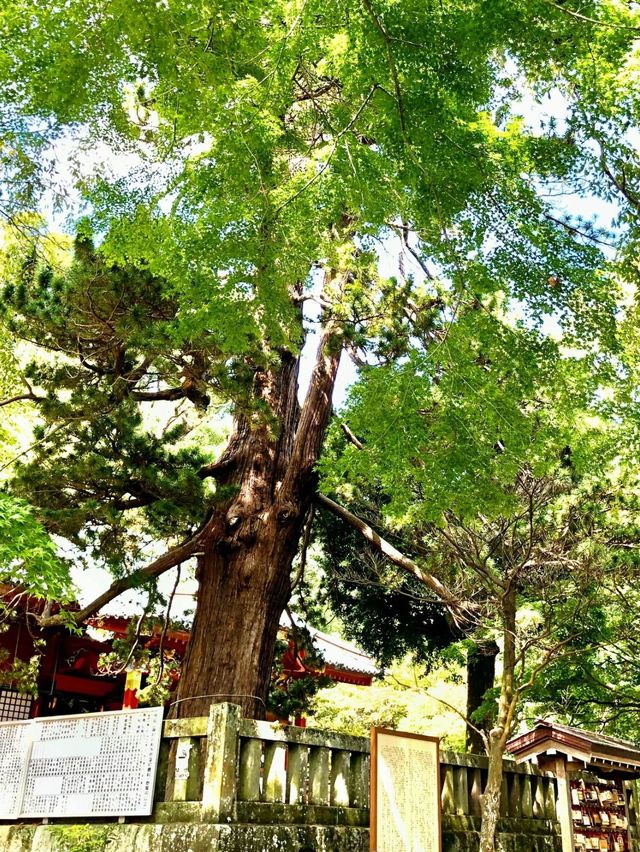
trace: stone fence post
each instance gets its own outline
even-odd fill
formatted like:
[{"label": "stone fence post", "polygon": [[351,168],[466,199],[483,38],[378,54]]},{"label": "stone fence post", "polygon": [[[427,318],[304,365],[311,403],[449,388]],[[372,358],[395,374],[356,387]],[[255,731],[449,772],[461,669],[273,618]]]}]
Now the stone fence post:
[{"label": "stone fence post", "polygon": [[207,735],[202,798],[202,818],[204,822],[225,823],[231,821],[236,794],[237,763],[241,709],[239,705],[226,703],[214,704],[210,707],[207,728]]}]

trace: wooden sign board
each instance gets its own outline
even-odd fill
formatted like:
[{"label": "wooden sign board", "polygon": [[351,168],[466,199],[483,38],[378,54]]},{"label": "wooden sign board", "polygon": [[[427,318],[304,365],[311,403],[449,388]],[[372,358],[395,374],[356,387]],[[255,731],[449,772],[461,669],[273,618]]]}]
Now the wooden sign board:
[{"label": "wooden sign board", "polygon": [[380,728],[371,728],[371,766],[370,849],[374,852],[442,852],[441,834],[439,739]]}]

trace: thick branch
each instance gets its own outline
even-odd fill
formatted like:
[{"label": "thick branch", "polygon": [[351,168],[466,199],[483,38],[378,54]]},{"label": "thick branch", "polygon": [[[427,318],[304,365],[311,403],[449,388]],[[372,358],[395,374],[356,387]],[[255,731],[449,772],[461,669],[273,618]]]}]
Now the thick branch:
[{"label": "thick branch", "polygon": [[193,403],[207,409],[210,402],[209,396],[198,389],[194,382],[184,382],[179,388],[168,388],[155,391],[138,390],[133,391],[129,394],[132,399],[136,401],[176,401],[182,399],[187,399]]},{"label": "thick branch", "polygon": [[315,498],[317,503],[345,521],[351,527],[361,533],[370,544],[393,563],[412,575],[433,592],[438,599],[446,606],[455,622],[460,627],[467,626],[474,620],[472,609],[469,603],[461,600],[448,591],[444,585],[436,578],[424,571],[412,560],[404,555],[383,538],[365,522],[348,510],[319,492]]},{"label": "thick branch", "polygon": [[331,412],[331,402],[343,343],[330,323],[325,329],[318,348],[315,364],[296,430],[287,471],[282,486],[282,495],[287,499],[308,480],[318,460],[324,436]]},{"label": "thick branch", "polygon": [[154,495],[148,494],[144,496],[126,499],[122,498],[113,500],[110,504],[111,507],[119,511],[127,511],[133,509],[142,508],[150,505],[159,498]]},{"label": "thick branch", "polygon": [[186,394],[182,387],[178,388],[169,388],[157,391],[132,391],[130,394],[131,399],[138,401],[176,401],[185,398]]},{"label": "thick branch", "polygon": [[346,437],[357,449],[361,450],[365,447],[362,443],[352,431],[349,427],[347,423],[341,421],[340,425]]},{"label": "thick branch", "polygon": [[[194,555],[198,547],[200,535],[197,535],[180,545],[171,549],[144,568],[114,582],[106,591],[80,610],[70,615],[71,620],[78,625],[97,612],[105,605],[124,592],[150,579],[154,579],[170,569],[187,560]],[[69,613],[64,616],[58,615],[40,619],[39,623],[41,627],[48,627],[64,625],[68,623]]]},{"label": "thick branch", "polygon": [[45,400],[45,397],[41,397],[31,392],[20,394],[4,400],[0,401],[0,407],[3,407],[19,401],[23,401],[28,400],[36,402],[41,402]]},{"label": "thick branch", "polygon": [[224,473],[226,474],[234,463],[236,460],[234,453],[230,455],[225,452],[221,457],[221,458],[215,461],[202,466],[198,471],[198,478],[205,479],[211,477],[216,478]]}]

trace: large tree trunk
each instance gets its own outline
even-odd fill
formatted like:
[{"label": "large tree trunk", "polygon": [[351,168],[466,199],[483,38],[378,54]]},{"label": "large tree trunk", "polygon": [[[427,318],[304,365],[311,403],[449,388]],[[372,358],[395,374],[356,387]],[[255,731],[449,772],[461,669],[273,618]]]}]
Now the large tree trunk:
[{"label": "large tree trunk", "polygon": [[503,641],[502,658],[503,666],[500,695],[496,723],[489,733],[488,738],[487,753],[489,761],[487,783],[481,797],[481,826],[479,852],[494,852],[496,828],[500,811],[503,762],[507,742],[513,722],[514,700],[514,684],[516,653],[515,639],[516,617],[516,597],[515,590],[511,589],[504,594],[502,615],[503,625]]},{"label": "large tree trunk", "polygon": [[209,521],[199,562],[199,586],[196,613],[174,710],[178,716],[204,715],[213,701],[227,699],[241,705],[244,715],[258,718],[264,716],[279,619],[290,595],[290,574],[305,519],[315,492],[314,469],[320,452],[331,409],[331,397],[342,346],[333,329],[327,328],[321,341],[305,404],[300,408],[297,397],[299,359],[284,352],[278,369],[256,371],[254,386],[257,413],[240,417],[225,453],[214,467],[220,498]]},{"label": "large tree trunk", "polygon": [[300,525],[297,521],[289,523],[285,529],[272,509],[263,520],[256,515],[248,522],[258,527],[256,541],[228,543],[221,539],[207,542],[205,555],[200,558],[197,610],[179,689],[179,716],[205,715],[211,701],[228,700],[241,705],[245,716],[263,718],[279,620],[290,594],[290,567],[296,552]]},{"label": "large tree trunk", "polygon": [[[482,706],[486,692],[494,687],[496,658],[499,649],[495,642],[477,644],[468,652],[466,669],[467,677],[467,705],[466,716],[469,721],[475,712]],[[482,718],[474,720],[472,728],[468,723],[466,730],[466,750],[473,753],[484,753],[485,748],[483,739],[479,731],[489,732],[494,720],[494,712],[488,711]]]}]

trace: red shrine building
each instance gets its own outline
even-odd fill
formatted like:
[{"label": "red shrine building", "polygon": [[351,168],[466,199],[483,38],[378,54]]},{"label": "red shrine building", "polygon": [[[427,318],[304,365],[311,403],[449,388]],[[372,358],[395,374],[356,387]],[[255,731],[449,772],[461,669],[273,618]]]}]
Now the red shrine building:
[{"label": "red shrine building", "polygon": [[[92,618],[81,634],[73,634],[64,629],[40,630],[33,616],[42,614],[46,605],[50,606],[50,614],[55,614],[59,607],[31,597],[12,586],[0,584],[0,601],[14,613],[7,630],[0,634],[0,722],[46,716],[137,707],[137,689],[145,683],[144,671],[123,672],[119,674],[104,674],[100,671],[99,657],[112,651],[114,640],[130,636],[132,618],[122,615],[99,615]],[[311,674],[321,674],[337,682],[369,686],[378,669],[374,661],[353,645],[306,626],[315,647],[325,661],[320,671],[305,663],[305,653],[290,639],[283,660],[283,674],[293,679]],[[183,660],[190,634],[187,630],[171,629],[163,630],[158,624],[139,637],[142,647],[156,653],[170,653],[178,662]],[[20,691],[15,682],[11,682],[9,672],[18,661],[24,665],[40,655],[36,679],[37,693],[35,697]],[[286,639],[292,628],[288,616],[283,616],[280,635]],[[175,684],[180,676],[176,673]]]}]

